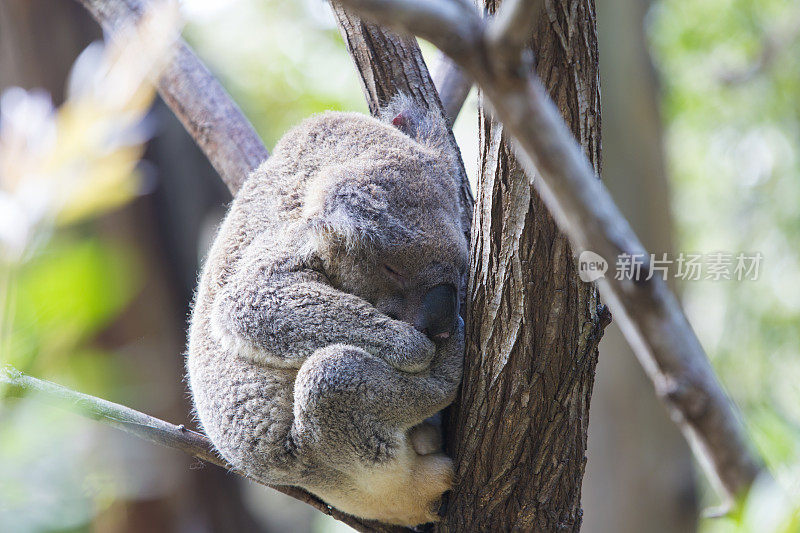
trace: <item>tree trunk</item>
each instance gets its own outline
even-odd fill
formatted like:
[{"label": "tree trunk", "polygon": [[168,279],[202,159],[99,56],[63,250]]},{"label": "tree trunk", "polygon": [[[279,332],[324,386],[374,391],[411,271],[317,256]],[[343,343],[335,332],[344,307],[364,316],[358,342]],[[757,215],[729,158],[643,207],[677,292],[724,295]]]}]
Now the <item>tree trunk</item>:
[{"label": "tree trunk", "polygon": [[[501,125],[491,120],[484,109],[480,117],[481,163],[471,254],[466,364],[461,396],[457,402],[451,428],[457,466],[456,487],[451,498],[446,521],[439,526],[439,531],[548,531],[579,530],[581,523],[581,482],[584,473],[589,404],[597,359],[597,345],[608,316],[600,305],[595,286],[580,282],[567,238],[560,233],[515,156]],[[594,4],[591,0],[557,0],[546,2],[547,16],[542,16],[533,39],[538,74],[596,169],[600,166],[600,104]],[[498,3],[490,0],[486,7],[493,13]]]}]

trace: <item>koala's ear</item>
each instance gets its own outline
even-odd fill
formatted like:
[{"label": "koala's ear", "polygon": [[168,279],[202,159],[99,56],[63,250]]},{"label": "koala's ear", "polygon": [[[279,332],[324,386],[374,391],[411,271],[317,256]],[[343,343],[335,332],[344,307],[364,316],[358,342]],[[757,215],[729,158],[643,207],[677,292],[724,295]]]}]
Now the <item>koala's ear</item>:
[{"label": "koala's ear", "polygon": [[411,97],[403,93],[398,93],[382,109],[380,114],[381,120],[390,124],[421,144],[437,149],[443,149],[447,146],[447,142],[449,130],[444,117],[438,111],[426,109],[415,103]]},{"label": "koala's ear", "polygon": [[396,223],[390,215],[385,193],[380,186],[374,184],[367,186],[347,180],[328,186],[312,187],[308,191],[304,208],[304,216],[312,233],[312,239],[318,243],[320,239],[329,239],[334,238],[342,242],[349,248],[366,245],[382,240],[389,234]]},{"label": "koala's ear", "polygon": [[413,130],[411,126],[411,119],[408,113],[404,113],[401,109],[395,116],[391,121],[391,124],[401,131],[409,135],[413,135]]}]

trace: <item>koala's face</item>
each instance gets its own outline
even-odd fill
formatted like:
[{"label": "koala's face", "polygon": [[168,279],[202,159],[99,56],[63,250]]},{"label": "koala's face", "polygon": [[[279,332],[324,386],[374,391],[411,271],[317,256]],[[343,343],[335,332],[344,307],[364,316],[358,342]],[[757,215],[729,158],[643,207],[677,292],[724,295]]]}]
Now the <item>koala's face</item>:
[{"label": "koala's face", "polygon": [[446,339],[455,330],[468,260],[466,239],[461,228],[457,186],[452,174],[452,160],[437,147],[419,144],[393,126],[383,125],[382,141],[365,145],[363,149],[322,170],[305,193],[304,214],[314,237],[314,247],[322,260],[325,272],[334,287],[365,299],[386,315],[409,323],[435,341]]},{"label": "koala's face", "polygon": [[453,332],[459,312],[459,297],[466,268],[466,255],[455,242],[450,246],[440,242],[441,249],[433,251],[431,243],[415,243],[393,246],[382,249],[352,250],[338,261],[330,274],[333,282],[344,290],[364,298],[389,317],[409,323],[433,340],[445,340]]},{"label": "koala's face", "polygon": [[408,322],[435,341],[447,339],[453,332],[459,312],[459,296],[466,266],[466,262],[456,244],[452,243],[450,259],[434,253],[425,246],[400,247],[385,250],[375,257],[376,261],[368,267],[376,283],[367,297],[379,310],[392,318]]},{"label": "koala's face", "polygon": [[357,295],[373,304],[378,310],[392,318],[409,323],[435,341],[445,340],[453,333],[459,313],[459,303],[467,270],[467,251],[465,239],[459,231],[457,220],[444,220],[444,212],[441,217],[430,217],[428,230],[417,233],[418,237],[390,244],[370,243],[346,249],[335,246],[331,248],[332,254],[326,264],[326,271],[333,285],[347,292]]}]

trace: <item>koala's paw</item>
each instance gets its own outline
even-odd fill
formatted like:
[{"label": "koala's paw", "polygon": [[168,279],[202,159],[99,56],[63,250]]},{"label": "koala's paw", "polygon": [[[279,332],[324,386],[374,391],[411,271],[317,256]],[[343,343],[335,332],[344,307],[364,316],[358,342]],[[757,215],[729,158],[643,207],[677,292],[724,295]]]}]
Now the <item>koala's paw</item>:
[{"label": "koala's paw", "polygon": [[427,370],[430,366],[436,352],[436,345],[423,334],[409,324],[397,322],[400,330],[397,336],[391,353],[386,356],[387,361],[394,367],[403,372],[412,373],[418,373]]},{"label": "koala's paw", "polygon": [[442,454],[434,454],[421,456],[417,455],[409,476],[395,486],[378,501],[380,507],[372,517],[384,522],[414,528],[421,525],[440,521],[442,517],[439,513],[442,506],[444,494],[452,488],[454,473],[452,459]]},{"label": "koala's paw", "polygon": [[443,500],[443,495],[452,488],[454,473],[452,460],[443,454],[419,455],[409,449],[410,454],[402,453],[395,461],[364,472],[365,477],[359,479],[359,486],[368,488],[348,492],[342,500],[329,502],[344,511],[354,515],[383,522],[412,528],[420,525],[439,521]]}]

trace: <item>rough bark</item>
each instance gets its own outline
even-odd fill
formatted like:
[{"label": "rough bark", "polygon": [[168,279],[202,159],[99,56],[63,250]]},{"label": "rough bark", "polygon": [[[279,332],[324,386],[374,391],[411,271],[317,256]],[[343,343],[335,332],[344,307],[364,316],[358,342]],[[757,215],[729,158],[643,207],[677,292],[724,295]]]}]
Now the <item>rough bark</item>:
[{"label": "rough bark", "polygon": [[[440,531],[520,530],[531,531],[579,530],[581,523],[580,490],[584,468],[589,406],[599,339],[608,317],[599,306],[596,289],[579,281],[566,237],[560,233],[515,156],[501,124],[491,120],[484,110],[480,116],[481,156],[477,210],[472,246],[465,378],[451,428],[457,465],[457,486],[452,495],[447,521],[439,527]],[[600,168],[599,87],[594,9],[590,1],[564,0],[552,3],[557,21],[541,20],[533,37],[540,77],[597,170]],[[487,6],[493,12],[497,5],[491,1]]]}]

